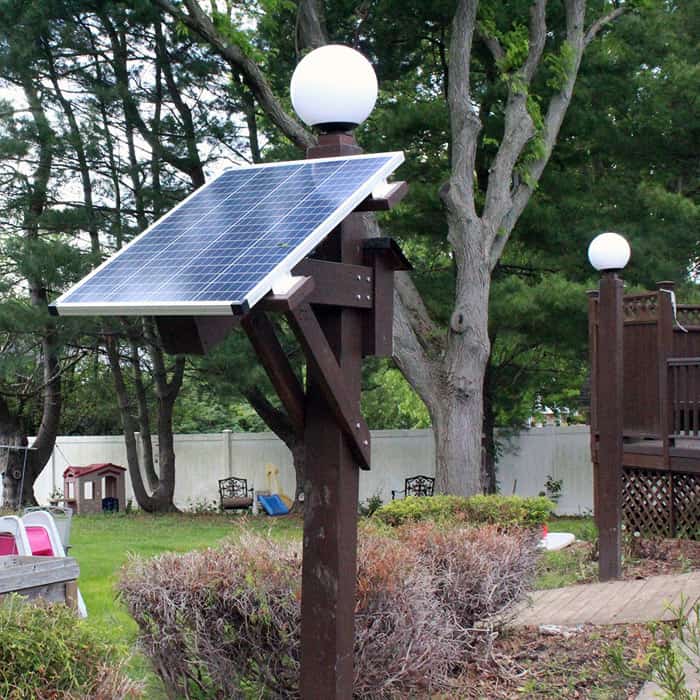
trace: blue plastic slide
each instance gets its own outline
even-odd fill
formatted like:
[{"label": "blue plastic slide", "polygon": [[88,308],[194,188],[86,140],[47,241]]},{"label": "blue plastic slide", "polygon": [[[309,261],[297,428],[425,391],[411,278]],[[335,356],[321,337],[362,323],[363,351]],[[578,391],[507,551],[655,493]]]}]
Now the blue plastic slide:
[{"label": "blue plastic slide", "polygon": [[258,501],[269,516],[274,516],[288,514],[289,511],[287,507],[277,494],[272,495],[258,495]]}]

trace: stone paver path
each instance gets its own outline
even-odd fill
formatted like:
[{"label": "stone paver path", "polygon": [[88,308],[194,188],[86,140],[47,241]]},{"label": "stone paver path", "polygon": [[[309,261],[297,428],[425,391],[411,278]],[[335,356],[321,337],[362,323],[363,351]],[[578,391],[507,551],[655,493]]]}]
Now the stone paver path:
[{"label": "stone paver path", "polygon": [[521,608],[513,624],[517,626],[547,624],[567,626],[586,623],[600,625],[649,622],[655,620],[668,620],[672,618],[667,606],[677,607],[683,595],[690,606],[700,599],[700,570],[685,574],[657,576],[641,580],[623,581],[577,585],[535,592],[532,596],[532,604]]}]

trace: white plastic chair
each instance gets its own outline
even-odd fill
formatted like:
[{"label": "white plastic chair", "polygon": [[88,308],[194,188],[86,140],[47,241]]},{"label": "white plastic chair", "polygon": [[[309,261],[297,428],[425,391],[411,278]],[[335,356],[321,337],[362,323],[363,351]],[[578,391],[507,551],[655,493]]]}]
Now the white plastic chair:
[{"label": "white plastic chair", "polygon": [[62,557],[66,556],[59,532],[53,517],[49,512],[42,510],[34,510],[23,515],[21,520],[24,525],[34,554],[39,555]]},{"label": "white plastic chair", "polygon": [[[66,555],[58,529],[51,513],[46,510],[31,510],[23,515],[20,524],[25,533],[26,540],[35,544],[33,554],[38,555],[61,557],[65,557]],[[77,606],[80,617],[87,618],[87,608],[79,588],[77,594]]]},{"label": "white plastic chair", "polygon": [[53,518],[55,526],[58,531],[63,548],[67,555],[70,545],[70,534],[73,510],[67,506],[57,506],[52,505],[48,506],[35,506],[25,507],[23,512],[24,516],[30,513],[41,511],[50,513]]},{"label": "white plastic chair", "polygon": [[0,555],[10,555],[31,556],[32,554],[30,543],[23,522],[16,516],[8,515],[6,516],[0,516]]}]

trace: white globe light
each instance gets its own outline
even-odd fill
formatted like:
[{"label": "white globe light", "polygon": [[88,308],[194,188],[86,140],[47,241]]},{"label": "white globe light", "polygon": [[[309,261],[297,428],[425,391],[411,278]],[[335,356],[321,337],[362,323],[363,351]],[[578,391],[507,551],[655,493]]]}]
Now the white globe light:
[{"label": "white globe light", "polygon": [[375,73],[369,61],[360,53],[346,46],[338,45],[327,45],[312,51],[303,58],[294,71],[290,85],[292,105],[299,116],[308,126],[315,126],[327,131],[342,131],[351,129],[363,122],[370,114],[376,101],[378,87]]},{"label": "white globe light", "polygon": [[609,270],[621,270],[626,266],[630,258],[631,252],[630,247],[626,239],[618,233],[608,232],[597,235],[590,244],[588,250],[588,257],[591,264],[595,269],[600,271]]}]

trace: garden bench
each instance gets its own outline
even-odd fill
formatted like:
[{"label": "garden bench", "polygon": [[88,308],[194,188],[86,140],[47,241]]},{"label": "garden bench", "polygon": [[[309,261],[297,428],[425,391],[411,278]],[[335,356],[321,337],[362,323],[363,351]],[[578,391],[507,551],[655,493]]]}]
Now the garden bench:
[{"label": "garden bench", "polygon": [[247,478],[230,477],[219,480],[220,506],[222,511],[229,509],[247,509],[253,505],[253,494],[254,488],[247,488]]},{"label": "garden bench", "polygon": [[405,487],[402,491],[392,490],[392,500],[396,499],[397,495],[403,494],[404,497],[411,496],[433,496],[435,479],[432,477],[421,475],[416,476],[405,479]]}]

